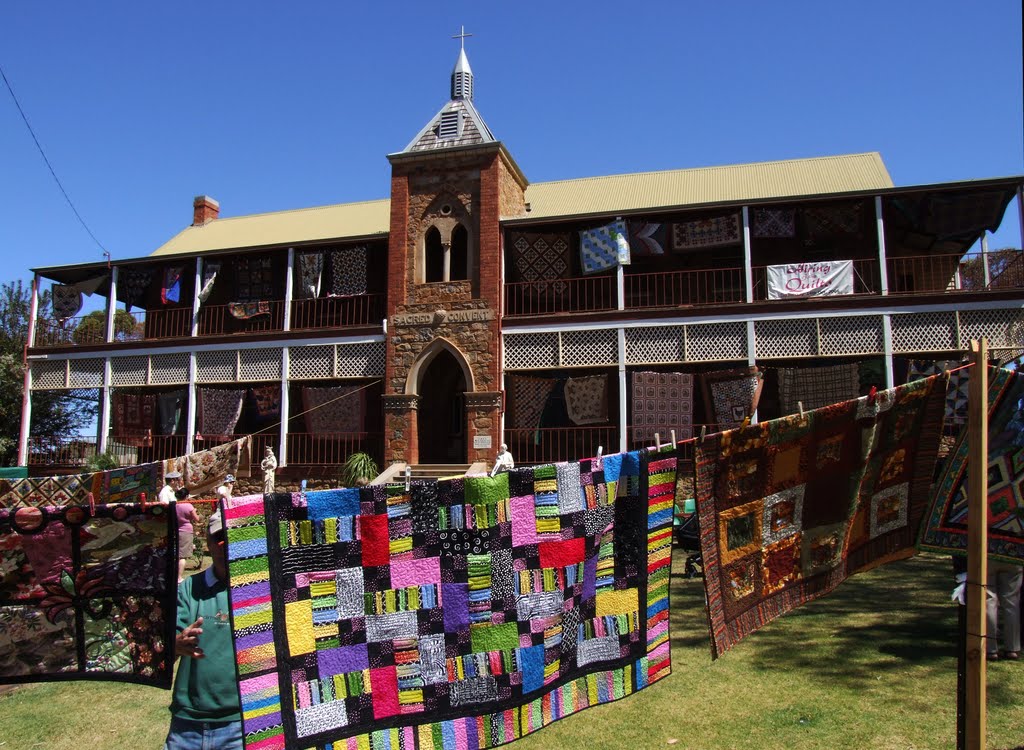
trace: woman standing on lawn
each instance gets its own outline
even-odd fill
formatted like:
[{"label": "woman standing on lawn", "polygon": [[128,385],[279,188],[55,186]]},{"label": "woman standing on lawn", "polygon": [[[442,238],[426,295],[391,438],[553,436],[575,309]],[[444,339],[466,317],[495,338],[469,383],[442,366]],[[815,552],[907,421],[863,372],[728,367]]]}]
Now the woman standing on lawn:
[{"label": "woman standing on lawn", "polygon": [[175,491],[178,531],[178,584],[182,583],[184,579],[184,573],[187,561],[194,554],[194,524],[201,522],[193,505],[187,501],[190,497],[188,488],[182,487]]}]

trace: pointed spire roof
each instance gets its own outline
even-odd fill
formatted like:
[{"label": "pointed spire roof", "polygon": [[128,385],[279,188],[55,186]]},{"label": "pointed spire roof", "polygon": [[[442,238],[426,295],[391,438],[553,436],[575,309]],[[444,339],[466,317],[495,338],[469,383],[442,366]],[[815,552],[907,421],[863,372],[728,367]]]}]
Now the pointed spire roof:
[{"label": "pointed spire roof", "polygon": [[459,55],[451,75],[450,99],[400,153],[408,153],[497,142],[473,104],[474,78],[464,47],[464,39],[470,35],[463,30],[452,38],[459,38],[461,43]]}]

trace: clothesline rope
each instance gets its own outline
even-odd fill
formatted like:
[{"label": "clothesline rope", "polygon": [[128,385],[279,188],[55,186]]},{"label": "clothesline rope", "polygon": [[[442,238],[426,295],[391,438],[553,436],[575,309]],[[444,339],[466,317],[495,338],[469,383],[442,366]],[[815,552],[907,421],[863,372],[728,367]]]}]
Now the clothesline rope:
[{"label": "clothesline rope", "polygon": [[[380,379],[348,391],[347,392],[304,411],[293,415],[289,415],[289,419],[297,418],[337,401],[355,394],[380,382]],[[283,420],[256,431],[245,435],[245,437],[252,437],[256,435],[281,426],[283,425]]]}]

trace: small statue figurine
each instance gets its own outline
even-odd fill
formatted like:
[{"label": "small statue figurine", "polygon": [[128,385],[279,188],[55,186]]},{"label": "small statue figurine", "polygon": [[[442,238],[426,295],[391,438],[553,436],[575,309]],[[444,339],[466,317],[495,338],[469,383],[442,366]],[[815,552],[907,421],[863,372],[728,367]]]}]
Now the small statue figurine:
[{"label": "small statue figurine", "polygon": [[507,472],[514,468],[514,462],[512,454],[509,452],[506,444],[502,443],[499,447],[499,451],[497,455],[495,463],[490,475],[492,478],[499,473]]},{"label": "small statue figurine", "polygon": [[269,494],[274,492],[275,478],[275,471],[277,467],[277,460],[269,444],[265,449],[265,456],[262,460],[260,465],[264,475],[263,490],[264,494]]}]

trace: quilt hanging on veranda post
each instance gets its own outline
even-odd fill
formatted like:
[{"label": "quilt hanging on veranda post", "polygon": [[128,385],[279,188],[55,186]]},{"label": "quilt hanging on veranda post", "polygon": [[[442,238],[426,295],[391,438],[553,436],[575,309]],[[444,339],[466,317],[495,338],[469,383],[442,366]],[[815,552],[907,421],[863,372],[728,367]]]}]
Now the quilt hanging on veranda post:
[{"label": "quilt hanging on veranda post", "polygon": [[[990,367],[988,401],[989,414],[988,445],[988,549],[990,558],[1010,562],[1024,562],[1024,375],[1000,368]],[[939,553],[966,554],[967,540],[968,430],[963,428],[945,464],[921,532],[920,549]]]},{"label": "quilt hanging on veranda post", "polygon": [[403,485],[273,495],[232,501],[225,510],[233,622],[246,748],[265,750],[304,748],[489,748],[509,742],[581,709],[622,698],[669,674],[668,609],[671,519],[677,463],[674,452],[620,454],[570,463],[518,469],[495,477],[471,477]]},{"label": "quilt hanging on veranda post", "polygon": [[0,507],[0,684],[73,679],[94,679],[133,682],[170,688],[174,658],[177,564],[177,525],[173,505],[124,503],[115,505],[27,505]]},{"label": "quilt hanging on veranda post", "polygon": [[802,604],[830,592],[849,576],[894,559],[911,556],[926,507],[941,431],[946,385],[945,376],[936,376],[875,394],[787,417],[711,435],[696,444],[697,497],[713,658],[717,657],[753,631]]}]

